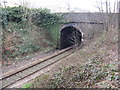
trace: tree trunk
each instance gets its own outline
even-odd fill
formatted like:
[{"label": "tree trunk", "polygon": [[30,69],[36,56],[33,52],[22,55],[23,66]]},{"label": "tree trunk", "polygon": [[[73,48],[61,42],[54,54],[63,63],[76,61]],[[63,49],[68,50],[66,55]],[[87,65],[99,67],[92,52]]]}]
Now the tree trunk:
[{"label": "tree trunk", "polygon": [[118,3],[118,30],[120,30],[120,0]]}]

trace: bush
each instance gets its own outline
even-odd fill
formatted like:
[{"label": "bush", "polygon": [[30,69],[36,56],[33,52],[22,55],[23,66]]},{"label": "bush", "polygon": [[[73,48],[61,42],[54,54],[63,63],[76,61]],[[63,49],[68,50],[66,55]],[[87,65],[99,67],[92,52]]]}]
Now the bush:
[{"label": "bush", "polygon": [[17,22],[15,23],[23,22],[26,18],[27,20],[26,10],[29,10],[27,8],[21,6],[17,7],[12,7],[2,8],[0,12],[2,13],[0,13],[2,17],[3,16],[4,16],[5,13],[7,17],[7,19],[6,17],[7,21],[11,22],[9,21],[13,22]]},{"label": "bush", "polygon": [[8,22],[7,15],[8,15],[7,12],[4,11],[0,11],[0,26],[1,24],[2,28],[6,28],[7,24],[8,26]]},{"label": "bush", "polygon": [[49,13],[51,12],[47,9],[40,9],[36,11],[32,16],[32,23],[35,25],[46,29],[47,27],[47,29],[53,27],[51,26],[57,25],[60,21],[62,17],[60,15]]},{"label": "bush", "polygon": [[58,24],[62,18],[62,16],[57,14],[54,14],[50,13],[50,10],[45,8],[43,9],[39,8],[41,9],[29,9],[25,7],[21,6],[17,7],[12,7],[2,8],[0,11],[1,20],[4,21],[6,21],[3,19],[6,19],[8,23],[9,22],[13,22],[18,23],[26,21],[31,18],[32,23],[37,26],[40,27],[47,29],[51,28],[53,26]]}]

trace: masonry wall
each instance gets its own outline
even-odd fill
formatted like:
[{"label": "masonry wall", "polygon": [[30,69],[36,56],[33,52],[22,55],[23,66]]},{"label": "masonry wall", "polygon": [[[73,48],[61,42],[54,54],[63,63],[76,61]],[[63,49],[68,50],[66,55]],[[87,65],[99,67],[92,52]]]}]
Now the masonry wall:
[{"label": "masonry wall", "polygon": [[118,22],[117,13],[106,14],[104,13],[67,13],[63,14],[65,22],[66,21],[71,23],[64,24],[63,27],[68,26],[66,25],[71,25],[80,29],[84,34],[84,39],[89,41],[90,40],[94,38],[95,37],[99,37],[102,33],[102,32],[106,31],[106,23],[108,20],[110,25],[109,27],[113,26],[117,26],[119,24],[117,24]]},{"label": "masonry wall", "polygon": [[71,21],[78,22],[92,22],[105,23],[108,19],[109,16],[111,22],[113,23],[111,24],[116,24],[118,21],[118,17],[117,13],[112,13],[108,14],[104,13],[64,13],[63,16],[65,21],[68,21],[73,22]]}]

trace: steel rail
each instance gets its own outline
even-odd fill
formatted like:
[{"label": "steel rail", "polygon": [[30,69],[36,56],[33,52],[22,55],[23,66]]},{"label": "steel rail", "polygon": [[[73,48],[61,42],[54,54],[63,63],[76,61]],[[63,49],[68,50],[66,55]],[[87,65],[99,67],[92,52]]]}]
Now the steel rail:
[{"label": "steel rail", "polygon": [[[29,68],[32,68],[33,66],[33,68],[38,65],[40,64],[42,67],[42,64],[48,62],[49,62],[48,66],[46,63],[46,66],[43,65],[44,66],[37,70],[36,68],[36,71],[33,72],[28,75],[25,76],[13,82],[8,84],[8,85],[3,86],[2,89],[15,85],[15,83],[19,82],[19,81],[23,80],[28,77],[40,71],[41,70],[46,68],[47,67],[48,67],[53,64],[57,62],[63,58],[66,58],[65,57],[70,55],[70,54],[74,52],[75,51],[70,52],[70,50],[74,47],[70,47],[56,52],[55,52],[52,54],[43,58],[41,58],[37,60],[35,60],[35,61],[20,67],[18,67],[14,69],[9,71],[2,74],[2,79],[1,80],[3,83],[5,79],[6,81],[8,78],[8,81],[10,77],[11,79],[13,75],[13,78],[15,74],[16,75],[20,73],[21,72],[25,72],[23,71],[28,70],[29,72]],[[54,59],[53,61],[51,60],[56,57],[57,59],[57,56],[64,54],[66,51],[67,54],[62,57],[62,58],[58,58],[57,60]],[[67,53],[68,51],[69,53]],[[50,59],[51,61],[49,61]]]}]

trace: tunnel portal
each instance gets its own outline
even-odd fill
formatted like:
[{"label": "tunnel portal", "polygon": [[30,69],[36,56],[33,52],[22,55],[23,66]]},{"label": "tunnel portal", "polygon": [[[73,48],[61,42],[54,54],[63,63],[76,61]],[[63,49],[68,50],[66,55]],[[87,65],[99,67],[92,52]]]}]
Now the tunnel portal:
[{"label": "tunnel portal", "polygon": [[78,45],[79,46],[82,40],[82,32],[78,29],[72,26],[68,26],[66,27],[62,29],[61,28],[60,35],[60,49],[64,49],[70,46],[74,45]]}]

